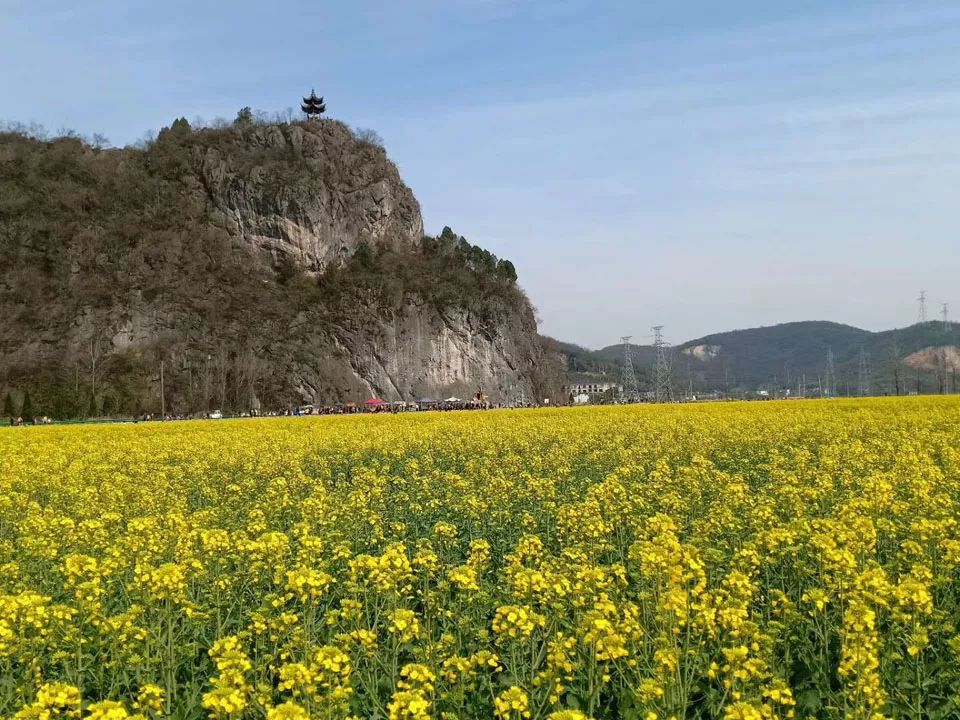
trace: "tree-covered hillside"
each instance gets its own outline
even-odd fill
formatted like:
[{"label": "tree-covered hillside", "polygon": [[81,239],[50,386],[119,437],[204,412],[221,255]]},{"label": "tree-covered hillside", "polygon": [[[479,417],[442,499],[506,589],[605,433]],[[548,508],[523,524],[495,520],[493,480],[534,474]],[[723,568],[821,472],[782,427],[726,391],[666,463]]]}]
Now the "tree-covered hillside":
[{"label": "tree-covered hillside", "polygon": [[[799,392],[803,383],[807,394],[816,394],[826,381],[828,354],[833,353],[837,392],[844,395],[857,393],[860,388],[861,351],[871,394],[891,394],[960,391],[960,380],[953,380],[960,371],[960,324],[952,323],[945,328],[942,322],[928,322],[896,330],[873,332],[832,322],[811,321],[718,333],[678,344],[671,349],[675,393],[715,391],[743,392],[761,390]],[[624,359],[623,345],[613,345],[594,351],[569,344],[557,343],[554,347],[567,358],[568,380],[574,381],[589,377],[618,381]],[[648,345],[631,346],[633,361],[641,388],[648,384],[654,360],[654,349]]]},{"label": "tree-covered hillside", "polygon": [[263,125],[246,118],[229,127],[196,129],[180,118],[143,148],[105,149],[70,136],[41,141],[18,132],[0,132],[0,396],[21,411],[28,395],[33,412],[63,417],[139,412],[267,409],[306,401],[328,403],[380,396],[390,400],[483,391],[499,400],[548,393],[533,311],[518,284],[514,266],[473,245],[448,228],[436,238],[425,236],[418,203],[381,147],[333,120]]}]

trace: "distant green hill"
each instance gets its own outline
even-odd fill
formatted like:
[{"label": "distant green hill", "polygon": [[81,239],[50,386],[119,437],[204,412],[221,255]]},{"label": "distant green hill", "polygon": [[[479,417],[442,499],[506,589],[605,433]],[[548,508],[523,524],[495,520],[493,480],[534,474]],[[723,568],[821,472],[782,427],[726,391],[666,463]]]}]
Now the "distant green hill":
[{"label": "distant green hill", "polygon": [[[895,330],[873,332],[842,324],[823,321],[807,321],[712,334],[674,346],[671,351],[674,385],[678,395],[687,392],[692,385],[694,392],[728,390],[732,392],[785,389],[796,392],[805,379],[807,394],[815,393],[825,380],[828,351],[833,352],[837,389],[841,395],[856,394],[859,388],[860,356],[863,350],[869,375],[871,392],[875,394],[952,391],[960,382],[953,379],[960,373],[960,323],[951,323],[945,328],[942,322],[929,322]],[[566,355],[569,380],[577,380],[584,376],[619,381],[624,359],[623,345],[612,345],[595,351],[555,341],[553,349]],[[650,345],[631,345],[633,363],[642,391],[648,383],[655,356]]]}]

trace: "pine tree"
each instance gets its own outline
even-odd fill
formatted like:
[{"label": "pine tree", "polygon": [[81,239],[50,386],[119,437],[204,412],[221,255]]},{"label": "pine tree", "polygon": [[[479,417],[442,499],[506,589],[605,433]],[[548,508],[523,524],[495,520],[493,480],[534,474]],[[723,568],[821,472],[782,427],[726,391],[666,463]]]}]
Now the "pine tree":
[{"label": "pine tree", "polygon": [[33,416],[33,406],[30,395],[29,390],[25,390],[24,393],[21,409],[21,415],[25,421],[29,421]]},{"label": "pine tree", "polygon": [[252,124],[253,120],[253,114],[252,110],[248,105],[240,110],[237,114],[234,124],[238,126],[243,126]]},{"label": "pine tree", "polygon": [[509,281],[514,283],[518,278],[515,267],[511,261],[504,259],[500,259],[497,264],[497,271]]},{"label": "pine tree", "polygon": [[177,136],[185,136],[191,134],[192,128],[186,118],[182,117],[173,122],[170,129],[173,134]]}]

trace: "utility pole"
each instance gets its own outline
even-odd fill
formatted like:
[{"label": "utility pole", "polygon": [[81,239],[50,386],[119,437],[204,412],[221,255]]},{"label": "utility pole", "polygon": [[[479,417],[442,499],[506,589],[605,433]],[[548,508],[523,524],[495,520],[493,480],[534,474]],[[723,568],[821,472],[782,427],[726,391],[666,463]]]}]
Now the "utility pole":
[{"label": "utility pole", "polygon": [[667,402],[673,400],[670,362],[667,353],[667,346],[662,335],[663,326],[654,326],[652,329],[654,333],[655,365],[654,370],[654,401],[658,403]]},{"label": "utility pole", "polygon": [[921,291],[918,300],[918,323],[922,324],[927,322],[927,315],[925,291]]},{"label": "utility pole", "polygon": [[859,354],[858,385],[858,396],[863,397],[870,395],[870,374],[869,356],[862,347]]},{"label": "utility pole", "polygon": [[949,332],[950,327],[949,324],[949,308],[948,303],[942,303],[941,308],[941,312],[943,323],[943,330],[945,333]]},{"label": "utility pole", "polygon": [[622,336],[621,340],[624,350],[624,364],[621,376],[621,398],[623,402],[634,403],[639,400],[639,393],[632,360],[632,353],[630,345],[631,336]]},{"label": "utility pole", "polygon": [[837,392],[835,366],[834,355],[832,350],[832,346],[828,346],[825,376],[825,391],[827,397],[835,396]]},{"label": "utility pole", "polygon": [[900,352],[898,339],[896,335],[894,335],[892,348],[893,372],[893,376],[895,391],[895,393],[898,397],[901,393],[900,357]]}]

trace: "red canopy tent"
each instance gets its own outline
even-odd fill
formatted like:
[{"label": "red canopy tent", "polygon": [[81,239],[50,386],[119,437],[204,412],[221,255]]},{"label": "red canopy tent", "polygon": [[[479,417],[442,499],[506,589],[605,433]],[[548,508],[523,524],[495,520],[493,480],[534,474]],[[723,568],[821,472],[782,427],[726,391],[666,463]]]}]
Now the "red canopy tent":
[{"label": "red canopy tent", "polygon": [[364,402],[364,405],[368,407],[376,407],[386,405],[387,403],[381,399],[377,398],[372,398]]}]

